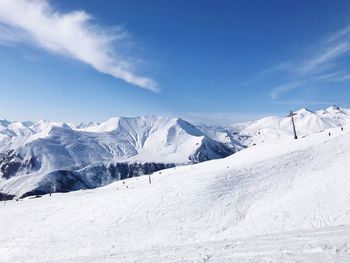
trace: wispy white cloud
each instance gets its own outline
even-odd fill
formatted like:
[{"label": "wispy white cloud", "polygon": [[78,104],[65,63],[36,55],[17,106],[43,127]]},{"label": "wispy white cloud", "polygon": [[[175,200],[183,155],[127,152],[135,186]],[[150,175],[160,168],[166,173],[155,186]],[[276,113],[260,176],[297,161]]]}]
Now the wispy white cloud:
[{"label": "wispy white cloud", "polygon": [[343,75],[348,73],[346,72],[348,71],[342,70],[340,71],[339,71],[328,73],[321,74],[316,77],[319,80],[333,80],[334,78],[338,78],[338,77]]},{"label": "wispy white cloud", "polygon": [[341,71],[329,73],[321,74],[317,77],[320,80],[324,80],[328,81],[337,82],[348,80],[350,79],[350,72],[348,71],[343,70]]},{"label": "wispy white cloud", "polygon": [[301,81],[295,81],[297,82],[292,82],[285,84],[280,85],[273,88],[270,93],[270,97],[274,100],[278,98],[281,94],[285,93],[298,88],[302,86],[301,85],[304,83]]},{"label": "wispy white cloud", "polygon": [[350,80],[350,72],[342,62],[343,62],[344,57],[350,55],[350,24],[340,30],[334,32],[327,37],[310,47],[306,48],[304,52],[296,59],[292,59],[288,61],[281,62],[276,65],[257,73],[252,79],[241,84],[244,85],[250,85],[259,82],[260,84],[267,80],[272,79],[274,80],[276,76],[280,79],[279,84],[271,88],[269,95],[272,100],[276,100],[284,94],[292,90],[305,88],[311,85],[316,87],[326,81],[340,82]]},{"label": "wispy white cloud", "polygon": [[327,39],[322,43],[315,54],[301,62],[301,66],[299,69],[300,72],[304,74],[309,73],[315,71],[317,72],[329,70],[335,66],[334,62],[340,57],[341,57],[350,51],[350,27],[346,27],[346,28],[334,33]]},{"label": "wispy white cloud", "polygon": [[152,78],[141,76],[135,73],[135,62],[130,57],[126,55],[125,48],[127,44],[126,32],[119,27],[109,28],[98,26],[93,20],[91,16],[82,10],[63,13],[57,10],[46,0],[0,0],[0,41],[5,43],[12,42],[28,42],[48,51],[58,54],[63,55],[90,65],[95,69],[100,72],[108,74],[134,85],[153,91],[158,91],[157,84]]},{"label": "wispy white cloud", "polygon": [[289,65],[285,63],[283,63],[267,68],[261,71],[256,74],[251,79],[247,80],[240,84],[243,88],[243,86],[248,86],[259,82],[265,78],[276,73],[283,71],[288,71],[289,69]]}]

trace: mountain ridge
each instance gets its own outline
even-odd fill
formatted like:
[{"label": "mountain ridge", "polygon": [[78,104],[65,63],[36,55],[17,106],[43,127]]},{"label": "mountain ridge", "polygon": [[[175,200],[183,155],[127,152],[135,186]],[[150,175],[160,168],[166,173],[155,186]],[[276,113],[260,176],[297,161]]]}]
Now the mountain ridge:
[{"label": "mountain ridge", "polygon": [[[79,189],[77,185],[85,185],[84,188],[91,188],[95,179],[97,187],[114,181],[152,172],[177,165],[191,164],[224,157],[248,147],[278,141],[294,140],[290,117],[284,116],[270,116],[254,121],[236,124],[227,127],[204,125],[194,125],[182,119],[151,115],[138,117],[114,117],[102,123],[76,124],[42,120],[38,122],[13,122],[6,120],[0,121],[0,193],[6,185],[13,185],[12,190],[6,194],[12,195],[16,193],[22,195],[40,189],[34,185],[42,184],[41,181],[52,181],[62,187],[55,187],[61,191],[66,191]],[[340,127],[350,123],[350,110],[333,105],[326,109],[314,111],[304,108],[294,112],[294,119],[298,136],[303,137],[335,127]],[[76,181],[71,180],[68,188],[63,175],[76,179]],[[50,186],[46,185],[42,188],[47,190]]]},{"label": "mountain ridge", "polygon": [[[125,117],[113,118],[103,123],[82,128],[77,128],[62,122],[51,122],[42,120],[29,126],[19,122],[13,122],[0,128],[0,139],[2,143],[0,161],[0,175],[3,180],[0,184],[0,189],[8,184],[13,185],[12,189],[8,194],[16,193],[22,196],[29,192],[39,192],[38,186],[54,175],[58,177],[54,181],[63,187],[55,187],[61,191],[75,190],[83,186],[87,188],[94,186],[92,177],[96,182],[96,187],[117,180],[152,172],[172,166],[200,162],[212,159],[225,157],[233,153],[234,149],[228,147],[210,138],[191,124],[179,118],[173,118],[157,116]],[[65,184],[62,174],[74,179]],[[94,175],[92,171],[99,175],[106,180],[101,180]],[[40,189],[49,189],[47,185]]]}]

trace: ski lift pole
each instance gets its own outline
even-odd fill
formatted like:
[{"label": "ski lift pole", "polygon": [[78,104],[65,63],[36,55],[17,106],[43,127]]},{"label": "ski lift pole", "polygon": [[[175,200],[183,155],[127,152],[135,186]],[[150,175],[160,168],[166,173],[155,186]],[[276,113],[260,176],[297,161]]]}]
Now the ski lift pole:
[{"label": "ski lift pole", "polygon": [[148,177],[149,181],[149,184],[151,184],[151,175],[150,173]]},{"label": "ski lift pole", "polygon": [[294,135],[294,139],[298,139],[297,135],[296,130],[295,124],[293,116],[297,115],[295,114],[297,113],[293,113],[292,111],[289,112],[291,113],[287,116],[291,118],[291,120],[293,128]]}]

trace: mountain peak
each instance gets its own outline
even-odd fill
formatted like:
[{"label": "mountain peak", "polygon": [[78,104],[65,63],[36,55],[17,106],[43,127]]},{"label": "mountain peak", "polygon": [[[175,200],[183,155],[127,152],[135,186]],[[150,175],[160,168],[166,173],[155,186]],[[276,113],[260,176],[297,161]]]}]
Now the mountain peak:
[{"label": "mountain peak", "polygon": [[2,126],[7,127],[10,123],[11,125],[11,122],[5,119],[0,119],[0,126]]},{"label": "mountain peak", "polygon": [[340,107],[336,105],[333,105],[331,106],[326,109],[326,111],[331,112],[336,112],[341,111],[341,108]]},{"label": "mountain peak", "polygon": [[295,113],[300,114],[310,113],[314,113],[314,112],[306,108],[302,108],[296,111],[295,112]]},{"label": "mountain peak", "polygon": [[306,108],[302,108],[294,112],[295,114],[301,116],[299,117],[307,116],[311,114],[315,114],[314,112]]}]

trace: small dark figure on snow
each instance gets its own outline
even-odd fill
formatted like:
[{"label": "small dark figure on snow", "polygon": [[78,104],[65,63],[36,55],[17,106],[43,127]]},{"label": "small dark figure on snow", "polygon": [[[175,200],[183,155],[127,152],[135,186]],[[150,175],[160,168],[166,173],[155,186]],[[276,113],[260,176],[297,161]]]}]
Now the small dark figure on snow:
[{"label": "small dark figure on snow", "polygon": [[341,131],[343,131],[343,127],[341,127]]},{"label": "small dark figure on snow", "polygon": [[330,131],[328,135],[331,136],[331,135]]}]

